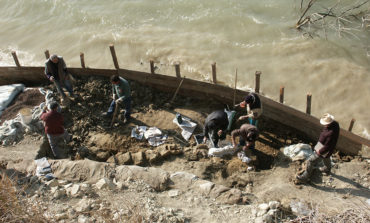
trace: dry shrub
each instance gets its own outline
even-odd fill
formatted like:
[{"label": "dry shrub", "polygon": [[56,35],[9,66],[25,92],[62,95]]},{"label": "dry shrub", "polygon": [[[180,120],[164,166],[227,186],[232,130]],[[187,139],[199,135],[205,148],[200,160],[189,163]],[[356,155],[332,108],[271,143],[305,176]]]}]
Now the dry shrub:
[{"label": "dry shrub", "polygon": [[51,222],[42,215],[41,210],[42,212],[42,207],[38,207],[34,204],[29,204],[26,199],[22,199],[22,195],[25,191],[22,189],[17,189],[16,183],[5,174],[4,173],[0,175],[0,222]]}]

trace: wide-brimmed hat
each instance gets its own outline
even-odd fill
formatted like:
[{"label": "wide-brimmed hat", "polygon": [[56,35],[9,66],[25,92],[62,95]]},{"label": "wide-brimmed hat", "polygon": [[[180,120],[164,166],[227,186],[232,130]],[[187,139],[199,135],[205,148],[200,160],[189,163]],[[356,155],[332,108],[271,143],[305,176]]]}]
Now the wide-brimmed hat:
[{"label": "wide-brimmed hat", "polygon": [[327,125],[333,122],[334,120],[334,116],[328,113],[327,113],[323,115],[320,120],[320,124],[325,125]]}]

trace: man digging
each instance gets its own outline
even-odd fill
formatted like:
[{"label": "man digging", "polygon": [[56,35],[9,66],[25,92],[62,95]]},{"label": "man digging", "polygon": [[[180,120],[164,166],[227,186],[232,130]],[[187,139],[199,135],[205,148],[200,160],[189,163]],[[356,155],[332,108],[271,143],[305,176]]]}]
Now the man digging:
[{"label": "man digging", "polygon": [[117,75],[113,75],[110,79],[112,84],[113,99],[107,112],[104,112],[103,115],[108,118],[112,118],[113,114],[117,105],[123,105],[125,109],[125,113],[124,114],[125,118],[124,123],[126,123],[130,121],[131,115],[131,93],[130,86],[127,80]]}]

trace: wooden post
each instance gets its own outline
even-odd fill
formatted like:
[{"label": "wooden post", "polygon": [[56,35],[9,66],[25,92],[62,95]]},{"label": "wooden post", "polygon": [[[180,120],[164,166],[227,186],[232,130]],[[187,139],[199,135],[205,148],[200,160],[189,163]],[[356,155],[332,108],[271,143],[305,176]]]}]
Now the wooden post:
[{"label": "wooden post", "polygon": [[17,57],[17,55],[15,51],[12,51],[11,53],[15,62],[15,63],[17,67],[21,67],[21,66]]},{"label": "wooden post", "polygon": [[235,71],[235,77],[234,90],[233,105],[235,105],[236,101],[236,93],[237,79],[237,68]]},{"label": "wooden post", "polygon": [[49,60],[50,56],[49,50],[46,50],[44,53],[47,60],[48,58]]},{"label": "wooden post", "polygon": [[353,118],[352,118],[349,126],[348,131],[351,132],[353,127],[356,120]]},{"label": "wooden post", "polygon": [[306,112],[307,114],[311,114],[311,101],[312,95],[313,94],[309,93],[307,95],[307,101]]},{"label": "wooden post", "polygon": [[260,79],[261,73],[260,71],[256,71],[255,75],[255,79],[256,83],[255,84],[255,92],[258,93],[259,93],[260,87]]},{"label": "wooden post", "polygon": [[212,80],[214,84],[217,84],[216,69],[216,63],[213,63],[212,66]]},{"label": "wooden post", "polygon": [[84,68],[85,68],[84,54],[84,53],[81,52],[80,55],[81,67]]},{"label": "wooden post", "polygon": [[154,74],[155,72],[154,65],[154,61],[152,60],[150,60],[150,68],[151,74]]},{"label": "wooden post", "polygon": [[284,86],[281,86],[280,89],[280,103],[284,103]]},{"label": "wooden post", "polygon": [[119,69],[119,66],[116,54],[114,47],[114,45],[112,44],[109,46],[111,53],[115,68],[118,69]]},{"label": "wooden post", "polygon": [[180,69],[180,65],[181,64],[177,63],[175,65],[176,76],[177,78],[181,78]]}]

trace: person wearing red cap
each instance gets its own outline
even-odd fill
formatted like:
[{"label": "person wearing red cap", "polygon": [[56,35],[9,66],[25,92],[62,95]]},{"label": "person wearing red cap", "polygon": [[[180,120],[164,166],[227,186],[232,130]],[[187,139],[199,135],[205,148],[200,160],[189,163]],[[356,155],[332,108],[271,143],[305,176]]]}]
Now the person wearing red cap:
[{"label": "person wearing red cap", "polygon": [[245,98],[245,100],[240,103],[239,106],[243,108],[246,107],[247,107],[247,115],[241,116],[240,116],[238,120],[242,120],[247,119],[249,120],[249,124],[256,126],[257,126],[258,123],[257,120],[260,116],[262,113],[262,105],[261,101],[259,97],[256,93],[249,93]]},{"label": "person wearing red cap", "polygon": [[320,120],[320,124],[324,126],[324,127],[319,137],[319,139],[314,149],[314,153],[308,158],[307,162],[306,167],[303,173],[296,176],[296,183],[304,183],[310,180],[311,176],[316,165],[318,165],[322,160],[325,166],[318,168],[321,172],[327,175],[330,174],[331,166],[331,160],[330,158],[335,149],[338,140],[340,129],[339,123],[333,119],[335,117],[327,113],[326,112]]}]

